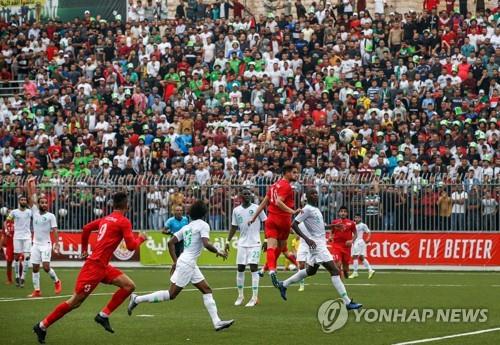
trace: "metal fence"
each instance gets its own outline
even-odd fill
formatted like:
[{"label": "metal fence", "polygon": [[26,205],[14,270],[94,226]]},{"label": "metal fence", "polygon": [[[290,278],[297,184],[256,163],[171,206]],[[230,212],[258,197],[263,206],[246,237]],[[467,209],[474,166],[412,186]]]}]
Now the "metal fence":
[{"label": "metal fence", "polygon": [[24,80],[11,80],[9,81],[0,81],[0,97],[6,97],[13,96],[17,94],[22,95],[24,92],[23,85],[24,87]]},{"label": "metal fence", "polygon": [[[320,177],[304,177],[294,183],[296,205],[303,205],[305,189],[317,188],[319,195],[319,206],[327,224],[337,217],[339,208],[344,205],[348,207],[351,217],[358,213],[373,231],[499,231],[500,218],[498,203],[500,196],[500,182],[491,182],[484,184],[450,181],[440,178],[414,180],[368,179],[352,176],[344,179],[326,180]],[[198,185],[192,177],[175,177],[142,176],[131,178],[110,178],[92,177],[85,179],[58,179],[40,178],[37,185],[39,191],[48,197],[51,211],[57,215],[60,228],[66,230],[79,230],[86,223],[111,211],[111,196],[115,191],[126,190],[130,198],[129,216],[136,230],[158,230],[162,228],[165,220],[172,216],[175,208],[179,206],[186,212],[196,199],[205,199],[209,206],[208,220],[213,230],[226,230],[230,228],[232,209],[240,203],[238,193],[244,187],[249,188],[254,192],[256,204],[264,197],[268,186],[278,177],[253,176],[248,178],[220,179],[213,178],[204,185]],[[5,214],[5,207],[11,209],[17,207],[17,198],[25,190],[26,180],[11,176],[3,176],[1,180],[0,206]]]}]

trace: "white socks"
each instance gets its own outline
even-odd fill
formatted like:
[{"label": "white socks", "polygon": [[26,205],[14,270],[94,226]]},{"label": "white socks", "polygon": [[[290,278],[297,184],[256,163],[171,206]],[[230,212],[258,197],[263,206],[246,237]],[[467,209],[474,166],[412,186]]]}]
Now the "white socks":
[{"label": "white socks", "polygon": [[102,311],[101,312],[100,310],[99,315],[104,318],[108,318],[110,316]]},{"label": "white socks", "polygon": [[208,294],[203,294],[203,301],[206,308],[212,320],[214,327],[218,324],[221,320],[218,315],[217,308],[215,301],[212,294],[210,293]]},{"label": "white socks", "polygon": [[292,284],[298,282],[302,280],[308,276],[307,273],[306,269],[302,269],[284,281],[283,284],[284,287],[287,287]]},{"label": "white socks", "polygon": [[19,273],[20,267],[20,262],[17,260],[15,260],[14,263],[15,277],[16,279],[20,277]]},{"label": "white socks", "polygon": [[349,304],[351,301],[351,300],[348,296],[344,285],[339,275],[335,275],[337,276],[331,276],[331,279],[334,286],[338,293],[345,303],[345,304]]},{"label": "white socks", "polygon": [[139,304],[144,302],[155,303],[166,301],[170,300],[170,295],[168,290],[161,290],[163,291],[158,291],[153,293],[141,296],[137,296],[134,301]]},{"label": "white socks", "polygon": [[32,272],[32,278],[34,290],[40,290],[40,272]]},{"label": "white socks", "polygon": [[367,259],[365,258],[363,261],[364,266],[365,266],[368,271],[371,271],[372,269]]},{"label": "white socks", "polygon": [[260,277],[258,271],[254,272],[251,272],[252,278],[252,297],[256,299],[258,297],[258,293],[259,283]]},{"label": "white socks", "polygon": [[55,282],[59,281],[59,280],[55,272],[51,267],[48,273],[51,279]]},{"label": "white socks", "polygon": [[236,281],[238,291],[238,295],[241,297],[243,297],[244,293],[243,294],[245,276],[245,272],[239,272],[238,270],[237,274]]},{"label": "white socks", "polygon": [[[371,271],[372,269],[367,259],[365,257],[362,262],[365,267],[368,271]],[[358,268],[359,264],[358,259],[354,259],[356,260],[353,260],[353,271],[356,272],[358,271]]]},{"label": "white socks", "polygon": [[30,265],[30,259],[29,257],[23,261],[21,277],[21,279],[25,279],[25,275],[27,275]]}]

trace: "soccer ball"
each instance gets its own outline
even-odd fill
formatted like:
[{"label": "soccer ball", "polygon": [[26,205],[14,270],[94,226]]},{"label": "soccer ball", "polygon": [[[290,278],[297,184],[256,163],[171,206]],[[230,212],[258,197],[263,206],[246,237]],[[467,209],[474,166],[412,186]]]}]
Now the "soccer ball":
[{"label": "soccer ball", "polygon": [[97,216],[101,216],[103,214],[103,210],[99,208],[95,208],[94,210],[94,214]]},{"label": "soccer ball", "polygon": [[295,271],[297,268],[297,266],[293,264],[290,264],[288,267],[290,271]]},{"label": "soccer ball", "polygon": [[67,215],[68,211],[66,209],[62,208],[63,209],[59,209],[58,214],[59,212],[59,216],[64,217]]},{"label": "soccer ball", "polygon": [[350,143],[354,140],[355,134],[355,132],[348,128],[344,128],[339,134],[340,141],[346,144]]},{"label": "soccer ball", "polygon": [[8,212],[8,208],[6,207],[2,207],[0,210],[0,214],[4,216],[6,216]]}]

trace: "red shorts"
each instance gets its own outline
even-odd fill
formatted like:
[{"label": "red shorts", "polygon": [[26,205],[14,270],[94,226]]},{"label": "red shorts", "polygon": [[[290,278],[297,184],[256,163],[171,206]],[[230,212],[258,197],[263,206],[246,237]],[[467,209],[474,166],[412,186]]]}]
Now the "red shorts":
[{"label": "red shorts", "polygon": [[96,288],[99,283],[110,284],[114,279],[123,274],[120,270],[110,265],[104,266],[100,263],[91,260],[87,260],[84,264],[77,278],[75,289],[75,293],[80,294],[84,294],[89,295]]},{"label": "red shorts", "polygon": [[8,261],[9,262],[14,260],[14,253],[13,238],[11,237],[7,237],[4,243],[5,249],[4,253],[6,261]]},{"label": "red shorts", "polygon": [[265,222],[265,238],[273,238],[279,240],[287,240],[289,236],[291,228],[291,216],[285,216],[279,217],[275,216],[273,217],[269,216]]},{"label": "red shorts", "polygon": [[347,265],[349,265],[351,258],[351,252],[350,248],[339,244],[333,243],[332,246],[332,255],[334,259],[335,262],[340,263]]}]

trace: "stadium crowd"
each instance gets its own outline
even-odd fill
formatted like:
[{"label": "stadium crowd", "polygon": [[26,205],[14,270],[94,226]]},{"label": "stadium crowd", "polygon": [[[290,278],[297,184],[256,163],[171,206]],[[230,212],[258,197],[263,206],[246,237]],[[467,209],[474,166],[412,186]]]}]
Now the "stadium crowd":
[{"label": "stadium crowd", "polygon": [[[127,21],[119,17],[109,22],[87,11],[71,22],[24,22],[17,17],[9,22],[0,22],[0,79],[4,88],[22,80],[22,90],[14,95],[0,97],[0,166],[4,202],[12,208],[20,191],[18,179],[36,175],[44,186],[62,186],[52,202],[65,203],[67,210],[83,216],[70,218],[67,227],[78,228],[94,214],[83,210],[106,209],[112,185],[130,185],[139,209],[148,211],[148,222],[133,225],[157,229],[177,205],[187,206],[200,194],[210,200],[212,227],[227,230],[237,185],[256,186],[256,196],[264,196],[265,186],[278,175],[283,164],[295,164],[302,175],[302,184],[318,184],[323,208],[329,222],[342,204],[350,203],[353,212],[361,212],[375,229],[418,229],[489,230],[498,229],[500,190],[499,111],[500,107],[500,12],[495,9],[479,9],[478,13],[428,10],[423,12],[389,13],[376,1],[374,14],[344,1],[342,6],[318,3],[307,8],[299,1],[276,10],[272,1],[264,1],[269,15],[251,15],[239,1],[193,7],[192,1],[178,6],[172,20],[144,4],[130,8]],[[353,143],[342,143],[337,135],[345,127],[358,133]],[[419,216],[410,221],[407,211]]]}]

